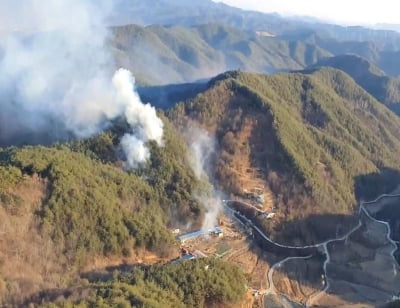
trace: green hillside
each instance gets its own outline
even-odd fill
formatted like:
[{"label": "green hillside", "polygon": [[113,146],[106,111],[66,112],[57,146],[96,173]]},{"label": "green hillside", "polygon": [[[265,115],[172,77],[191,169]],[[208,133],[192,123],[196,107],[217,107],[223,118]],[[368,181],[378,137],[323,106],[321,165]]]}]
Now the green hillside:
[{"label": "green hillside", "polygon": [[400,79],[398,78],[386,76],[381,70],[364,59],[354,55],[345,55],[324,59],[312,67],[318,67],[327,66],[342,70],[348,74],[362,87],[379,101],[383,103],[396,113],[400,114],[400,109],[399,105],[400,101]]},{"label": "green hillside", "polygon": [[[342,26],[324,23],[320,20],[305,18],[293,18],[283,17],[277,14],[268,14],[259,12],[243,10],[209,0],[202,0],[189,2],[178,0],[171,1],[161,0],[155,0],[150,3],[142,0],[119,1],[116,9],[120,12],[111,18],[114,25],[122,25],[135,24],[145,26],[151,25],[176,26],[190,28],[205,24],[216,24],[225,25],[238,31],[248,32],[253,35],[257,32],[274,36],[271,40],[276,45],[280,42],[284,41],[285,46],[291,42],[299,42],[320,53],[328,53],[333,55],[356,54],[367,59],[382,69],[386,74],[397,77],[400,73],[399,59],[400,41],[400,35],[397,31],[373,29],[356,26]],[[274,56],[275,51],[272,47],[265,56],[275,57],[278,61],[272,63],[272,67],[279,69],[282,60]],[[268,73],[272,70],[265,70],[262,60],[256,72]],[[227,67],[224,69],[237,69],[240,67]],[[289,70],[297,68],[291,66],[287,66]],[[172,80],[169,82],[176,82],[179,80]]]},{"label": "green hillside", "polygon": [[104,133],[92,139],[47,147],[39,146],[0,149],[0,219],[4,222],[1,227],[2,239],[0,243],[0,303],[17,302],[27,296],[44,289],[66,286],[75,281],[83,268],[92,262],[114,256],[133,258],[140,252],[157,255],[159,259],[174,257],[178,251],[174,237],[168,228],[189,224],[195,226],[201,223],[203,209],[194,196],[208,189],[207,185],[198,181],[188,163],[186,145],[170,124],[165,119],[165,146],[161,148],[151,144],[152,157],[148,164],[133,172],[128,173],[122,168],[122,161],[118,158],[119,131]]},{"label": "green hillside", "polygon": [[[0,149],[0,219],[3,223],[0,227],[0,303],[17,306],[32,303],[41,304],[47,307],[69,307],[118,306],[157,307],[161,301],[168,307],[211,307],[221,305],[232,306],[243,299],[245,278],[237,268],[209,258],[192,262],[162,265],[179,254],[170,228],[199,228],[205,211],[195,197],[200,192],[208,193],[210,184],[198,181],[189,165],[187,143],[192,141],[189,126],[200,126],[217,139],[217,154],[212,157],[210,178],[216,187],[230,197],[248,201],[262,190],[266,211],[276,210],[276,217],[268,220],[250,208],[243,211],[271,236],[283,243],[302,244],[322,241],[352,228],[359,199],[372,199],[382,193],[392,191],[400,182],[400,165],[397,155],[400,150],[400,119],[363,89],[349,76],[342,71],[330,68],[322,68],[300,73],[286,73],[271,75],[252,74],[234,71],[217,76],[204,87],[184,85],[185,97],[195,96],[167,111],[168,118],[162,116],[165,126],[165,145],[161,148],[151,142],[151,158],[146,165],[132,172],[125,172],[118,144],[127,124],[116,120],[110,130],[88,140],[77,140],[47,147],[41,146],[13,147]],[[104,269],[108,276],[88,281],[82,278],[89,265],[94,265],[93,275]],[[112,273],[113,264],[148,264],[119,274],[118,267]],[[378,76],[383,74],[371,66],[367,71]]]},{"label": "green hillside", "polygon": [[[145,307],[154,308],[163,307],[167,308],[192,307],[214,307],[220,305],[231,305],[244,299],[245,289],[245,278],[238,268],[217,260],[207,260],[203,259],[176,265],[156,266],[148,268],[135,268],[131,273],[120,275],[106,283],[93,283],[85,287],[65,291],[65,301],[50,297],[44,298],[41,307]],[[62,293],[57,295],[61,298]]]},{"label": "green hillside", "polygon": [[109,45],[118,65],[130,69],[142,85],[158,85],[191,81],[212,77],[227,70],[238,69],[255,72],[266,73],[299,69],[306,67],[331,54],[314,45],[298,41],[288,41],[268,37],[258,36],[254,33],[218,24],[207,24],[193,27],[171,26],[151,26],[143,27],[132,25],[113,28]]},{"label": "green hillside", "polygon": [[259,223],[275,236],[291,242],[317,240],[332,236],[337,224],[346,226],[344,217],[353,213],[357,206],[356,199],[371,198],[382,192],[387,192],[396,187],[399,179],[396,171],[400,166],[397,155],[400,149],[400,121],[397,117],[360,87],[346,74],[337,70],[325,68],[308,73],[281,74],[269,76],[235,72],[223,74],[212,81],[208,90],[184,104],[178,104],[169,116],[179,125],[187,125],[187,119],[193,119],[209,131],[216,134],[220,149],[219,156],[214,163],[215,176],[224,190],[237,196],[245,196],[243,177],[253,173],[251,181],[258,181],[258,187],[265,185],[264,193],[270,195],[274,206],[279,208],[277,218],[274,222],[259,218]]},{"label": "green hillside", "polygon": [[[363,67],[354,55],[367,59],[373,66],[391,76],[398,76],[400,71],[397,59],[398,53],[396,46],[384,48],[374,41],[340,40],[334,38],[327,33],[308,30],[290,32],[279,36],[265,36],[263,31],[246,30],[225,25],[221,23],[209,23],[200,25],[186,26],[166,26],[154,25],[145,27],[134,25],[129,25],[112,28],[108,45],[115,59],[116,65],[128,68],[132,71],[141,85],[164,85],[174,83],[191,82],[209,78],[228,70],[239,70],[258,73],[273,73],[285,71],[301,70],[317,63],[334,66],[341,62],[350,69],[357,69],[356,65]],[[344,70],[351,75],[361,73]],[[392,100],[393,92],[387,94]],[[385,92],[378,98],[385,98]],[[333,56],[333,60],[323,60]],[[374,80],[369,82],[373,86]]]},{"label": "green hillside", "polygon": [[[262,190],[267,211],[276,210],[275,218],[268,220],[251,209],[245,212],[266,232],[279,241],[298,245],[325,240],[352,228],[359,200],[372,199],[380,194],[392,191],[400,182],[400,165],[397,155],[400,150],[400,119],[361,87],[345,72],[331,68],[315,68],[308,71],[270,75],[253,74],[234,71],[217,76],[206,85],[182,85],[186,102],[179,103],[167,112],[168,118],[163,117],[165,128],[165,146],[161,148],[151,142],[151,158],[147,164],[132,172],[125,172],[118,144],[127,124],[117,120],[110,130],[88,140],[77,140],[47,147],[39,146],[0,148],[0,219],[3,223],[0,227],[0,303],[18,306],[25,301],[57,307],[78,305],[82,307],[123,305],[156,307],[162,301],[166,307],[206,307],[240,301],[243,297],[245,279],[236,268],[210,259],[174,265],[140,267],[131,273],[109,277],[102,282],[82,280],[81,275],[89,264],[99,264],[106,268],[110,264],[134,264],[147,257],[162,263],[177,256],[178,249],[170,228],[198,228],[205,210],[195,197],[200,191],[207,193],[211,186],[196,179],[188,160],[187,138],[190,125],[199,125],[216,138],[218,151],[211,164],[211,178],[217,187],[231,198],[245,200]],[[350,57],[347,67],[358,77],[366,73],[377,78],[386,78],[382,72],[362,59]],[[208,27],[207,44],[230,46],[239,39],[234,35],[214,43],[215,31]],[[175,100],[180,90],[177,85],[170,90]],[[208,266],[216,267],[212,275],[206,273]]]}]

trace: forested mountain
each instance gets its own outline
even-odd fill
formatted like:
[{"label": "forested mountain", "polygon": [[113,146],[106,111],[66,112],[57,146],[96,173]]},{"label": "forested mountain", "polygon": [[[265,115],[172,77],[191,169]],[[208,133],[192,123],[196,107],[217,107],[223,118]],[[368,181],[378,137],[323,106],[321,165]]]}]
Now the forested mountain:
[{"label": "forested mountain", "polygon": [[227,70],[238,69],[263,73],[301,69],[316,62],[324,57],[332,55],[316,46],[298,41],[287,41],[258,35],[254,32],[242,30],[220,24],[205,24],[191,27],[173,26],[168,27],[158,26],[139,27],[133,25],[113,28],[110,45],[118,66],[128,67],[133,72],[140,83],[154,85],[185,82],[212,77]]},{"label": "forested mountain", "polygon": [[[22,302],[56,305],[79,304],[83,306],[121,304],[154,307],[161,301],[168,307],[201,307],[240,301],[243,297],[245,278],[235,267],[209,259],[175,265],[142,267],[99,283],[81,281],[79,274],[91,260],[113,256],[134,257],[142,251],[171,259],[178,250],[169,228],[189,223],[194,227],[201,222],[204,208],[195,197],[199,191],[208,191],[209,185],[196,178],[188,160],[187,143],[191,143],[190,126],[199,126],[217,139],[217,152],[211,160],[212,179],[218,189],[233,197],[245,197],[245,179],[262,187],[267,200],[276,211],[276,220],[267,220],[251,212],[247,213],[267,234],[281,242],[297,244],[318,242],[350,229],[354,224],[354,215],[359,199],[372,199],[378,195],[393,190],[400,181],[400,165],[397,154],[400,150],[400,119],[363,89],[345,72],[331,68],[316,68],[308,71],[267,75],[233,71],[218,76],[202,87],[186,85],[182,102],[166,112],[169,119],[163,117],[166,132],[164,148],[150,142],[151,158],[147,164],[132,172],[124,172],[118,146],[121,136],[126,129],[125,123],[117,121],[108,131],[88,140],[77,140],[48,147],[38,146],[4,148],[0,152],[0,172],[2,180],[0,187],[1,206],[2,232],[0,258],[2,302],[18,305]],[[367,71],[376,76],[385,76],[377,69],[358,57],[361,65],[360,73]],[[213,275],[204,275],[204,268],[214,267]],[[40,259],[42,249],[46,251],[46,260]],[[202,283],[192,285],[193,279]]]},{"label": "forested mountain", "polygon": [[351,215],[355,209],[357,199],[370,198],[397,186],[400,164],[396,155],[400,149],[400,119],[356,84],[352,78],[338,70],[324,68],[307,73],[280,74],[269,76],[235,72],[224,74],[211,81],[209,89],[183,104],[178,104],[171,113],[172,120],[185,128],[189,119],[197,122],[217,137],[220,151],[218,157],[214,162],[215,177],[225,191],[238,196],[245,195],[243,179],[248,171],[253,175],[252,181],[259,179],[279,210],[279,219],[272,223],[260,218],[259,223],[277,238],[291,242],[321,240],[332,235],[338,223],[346,230],[346,215]]},{"label": "forested mountain", "polygon": [[366,59],[388,75],[393,76],[400,74],[400,66],[397,59],[400,48],[400,44],[381,44],[372,37],[367,40],[340,40],[333,37],[328,32],[324,33],[313,30],[298,30],[277,36],[271,35],[268,31],[252,30],[225,25],[220,21],[212,23],[189,26],[165,26],[155,25],[143,27],[136,25],[121,26],[112,28],[109,42],[109,46],[114,56],[117,66],[125,66],[134,72],[140,84],[145,85],[162,85],[174,83],[192,82],[196,80],[206,79],[228,70],[240,69],[244,71],[264,73],[271,73],[304,69],[328,57],[346,55],[357,55]]},{"label": "forested mountain", "polygon": [[[111,24],[125,27],[112,29],[116,35],[113,46],[118,64],[124,64],[133,69],[143,84],[162,84],[191,81],[204,78],[232,69],[241,69],[246,71],[268,73],[279,71],[294,70],[313,64],[324,56],[334,55],[355,54],[365,58],[377,66],[390,76],[396,76],[400,74],[399,54],[400,50],[400,33],[394,31],[369,29],[361,27],[347,27],[280,17],[278,14],[268,14],[243,10],[208,0],[191,1],[179,0],[172,1],[160,0],[149,2],[139,0],[131,1],[120,0],[117,5],[118,12]],[[169,79],[157,77],[154,66],[168,73]],[[143,66],[139,67],[135,60],[138,56],[143,60]],[[124,25],[135,24],[143,26],[158,25],[142,28]],[[154,63],[149,63],[148,58],[152,58]]]},{"label": "forested mountain", "polygon": [[[1,252],[1,301],[18,305],[22,302],[54,306],[79,305],[83,307],[101,305],[125,305],[157,307],[161,301],[168,307],[208,307],[220,303],[234,303],[243,299],[245,278],[236,267],[210,259],[172,265],[139,267],[101,282],[88,282],[79,278],[79,273],[94,259],[115,255],[133,259],[141,251],[169,258],[176,254],[177,246],[168,227],[191,223],[194,227],[201,221],[204,209],[194,196],[210,186],[196,179],[189,165],[186,143],[191,143],[190,126],[199,126],[216,137],[217,151],[211,162],[212,177],[217,188],[234,197],[244,197],[245,179],[261,185],[268,200],[276,210],[276,220],[267,220],[251,212],[246,214],[272,237],[282,242],[296,244],[318,242],[350,229],[353,225],[358,199],[371,199],[382,193],[391,191],[400,181],[400,164],[397,157],[400,147],[400,119],[358,85],[344,72],[329,67],[300,73],[283,73],[270,76],[233,71],[218,76],[210,81],[204,89],[197,89],[191,97],[167,111],[168,119],[163,118],[166,129],[164,148],[151,144],[151,159],[146,165],[133,172],[123,171],[118,146],[125,125],[120,124],[92,139],[74,141],[49,147],[37,146],[4,148],[0,151],[1,195],[1,219],[8,222],[2,225]],[[40,260],[38,251],[45,249],[47,260]],[[205,268],[213,268],[211,274],[205,274]],[[24,268],[24,276],[17,268]]]},{"label": "forested mountain", "polygon": [[[278,296],[279,287],[301,294],[304,303],[336,277],[327,270],[331,251],[348,240],[354,245],[335,260],[343,273],[335,278],[350,284],[365,262],[378,262],[370,267],[378,272],[381,267],[396,278],[385,282],[392,287],[397,281],[397,273],[386,260],[396,263],[386,228],[368,226],[358,213],[360,202],[391,192],[400,185],[400,61],[400,32],[325,24],[317,21],[242,10],[209,0],[119,0],[104,26],[102,12],[94,12],[84,2],[80,19],[93,12],[94,19],[63,31],[63,24],[19,32],[3,32],[0,38],[1,89],[0,128],[0,307],[241,307],[256,303],[259,294]],[[205,244],[178,242],[180,234],[201,230]],[[362,238],[372,231],[376,233],[375,244]],[[355,293],[364,296],[369,290],[361,283]],[[359,223],[359,228],[344,240],[342,236]],[[375,286],[379,299],[389,296]],[[388,223],[398,229],[398,218]],[[217,224],[224,230],[214,235]],[[324,241],[337,238],[331,246]],[[203,224],[212,215],[211,225]],[[294,299],[285,295],[283,302]]]},{"label": "forested mountain", "polygon": [[164,307],[169,308],[226,306],[233,307],[238,301],[243,300],[245,291],[245,278],[238,268],[218,260],[196,260],[191,262],[183,263],[179,265],[172,265],[135,268],[131,273],[118,275],[106,283],[102,282],[94,283],[78,288],[73,288],[43,297],[32,301],[40,307],[145,307],[153,308]]},{"label": "forested mountain", "polygon": [[293,34],[285,35],[284,38],[289,39],[293,39],[295,38],[309,44],[315,45],[324,50],[336,56],[351,55],[357,55],[367,60],[381,69],[388,75],[393,76],[397,76],[400,74],[398,58],[399,51],[399,47],[396,43],[392,44],[393,41],[388,40],[387,43],[382,45],[371,37],[364,40],[347,40],[341,41],[330,36],[324,35],[315,31],[302,31],[300,37],[297,33]]},{"label": "forested mountain", "polygon": [[322,60],[312,67],[315,67],[313,68],[327,66],[342,70],[348,74],[362,87],[379,101],[383,103],[396,113],[399,114],[400,110],[399,104],[400,102],[400,79],[395,77],[390,77],[386,75],[377,67],[366,60],[360,57],[352,55],[344,55],[342,56],[338,56]]},{"label": "forested mountain", "polygon": [[[113,255],[133,258],[140,251],[148,251],[162,258],[176,256],[177,244],[168,226],[179,226],[189,223],[195,226],[202,222],[203,207],[194,196],[209,188],[206,184],[197,180],[188,162],[187,148],[181,137],[165,119],[166,131],[164,148],[152,144],[152,160],[135,173],[127,173],[118,155],[118,145],[120,137],[117,131],[111,131],[85,141],[76,141],[51,147],[36,146],[0,149],[0,217],[1,221],[0,260],[0,304],[13,303],[17,305],[29,295],[39,291],[67,285],[69,281],[76,280],[80,271],[95,259]],[[47,257],[41,260],[44,250]]]}]

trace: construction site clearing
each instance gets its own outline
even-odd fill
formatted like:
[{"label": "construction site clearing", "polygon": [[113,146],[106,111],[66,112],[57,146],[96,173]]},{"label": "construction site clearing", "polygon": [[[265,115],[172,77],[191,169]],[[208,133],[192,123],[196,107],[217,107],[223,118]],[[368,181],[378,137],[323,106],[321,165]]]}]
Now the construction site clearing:
[{"label": "construction site clearing", "polygon": [[[251,281],[257,281],[257,283],[252,285],[249,289],[254,289],[254,295],[259,294],[258,289],[267,287],[268,282],[265,282],[265,271],[260,271],[259,268],[269,268],[269,262],[275,259],[275,257],[263,258],[259,256],[272,253],[260,248],[254,241],[253,231],[251,227],[236,217],[233,210],[228,206],[233,201],[227,200],[222,200],[224,207],[224,211],[218,219],[218,225],[212,229],[208,230],[198,230],[187,233],[183,233],[180,229],[170,230],[181,244],[180,247],[180,257],[172,261],[173,264],[205,257],[214,257],[221,258],[231,263],[235,263],[241,267],[246,269],[245,272],[253,274]],[[266,219],[272,219],[276,213],[275,208],[268,212],[264,210],[256,209],[259,213],[264,215]],[[236,201],[251,209],[256,210],[255,206],[248,201]],[[254,277],[254,271],[258,272]],[[255,270],[256,266],[259,269]]]},{"label": "construction site clearing", "polygon": [[[320,279],[324,278],[322,270],[323,260],[316,250],[309,251],[293,250],[280,247],[272,243],[268,243],[258,236],[252,226],[241,220],[241,214],[227,206],[230,201],[224,200],[225,212],[219,219],[219,226],[207,231],[196,231],[179,235],[180,230],[173,230],[181,244],[179,258],[171,262],[175,264],[201,258],[220,258],[225,261],[240,267],[248,278],[247,283],[248,294],[247,301],[248,307],[268,307],[270,301],[268,296],[273,294],[278,307],[278,303],[283,304],[288,298],[293,299],[299,307],[303,306],[312,295],[321,291],[325,283]],[[282,265],[274,270],[273,265],[289,256],[295,256],[302,253],[311,254],[310,258],[300,258],[287,263],[284,261]],[[252,207],[249,203],[242,202],[242,205]]]},{"label": "construction site clearing", "polygon": [[[227,224],[225,219],[221,218],[220,220],[221,226],[217,226],[210,230],[200,230],[178,235],[177,238],[181,244],[180,251],[181,257],[171,262],[176,263],[189,260],[211,256],[220,257],[232,249],[227,242],[243,238],[242,234],[232,227],[232,224]],[[172,233],[175,233],[179,230],[176,230]]]},{"label": "construction site clearing", "polygon": [[[235,219],[230,215],[226,214],[219,217],[219,226],[207,231],[196,231],[185,234],[177,235],[177,239],[181,242],[180,253],[180,257],[170,263],[175,264],[200,258],[210,257],[219,258],[230,263],[238,266],[249,276],[248,285],[248,292],[254,304],[248,307],[261,307],[262,296],[262,291],[268,288],[268,281],[265,276],[270,267],[264,252],[252,241],[249,231],[239,220]],[[174,230],[173,233],[176,234],[181,230]]]}]

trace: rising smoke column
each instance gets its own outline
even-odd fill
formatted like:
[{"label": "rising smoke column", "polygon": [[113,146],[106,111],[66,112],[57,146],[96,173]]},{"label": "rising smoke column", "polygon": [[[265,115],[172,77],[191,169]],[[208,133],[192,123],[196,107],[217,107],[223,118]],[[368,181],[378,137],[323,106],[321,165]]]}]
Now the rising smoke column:
[{"label": "rising smoke column", "polygon": [[108,29],[105,22],[112,11],[112,5],[116,1],[106,0],[0,0],[0,7],[0,103],[0,146],[28,142],[49,142],[66,139],[73,135],[77,137],[90,137],[108,127],[115,118],[125,116],[131,127],[132,133],[123,137],[121,144],[127,158],[127,167],[134,168],[149,157],[149,151],[145,144],[152,139],[162,146],[163,125],[154,108],[141,102],[138,95],[134,90],[134,79],[128,71],[121,69],[114,74],[115,66],[107,47]]},{"label": "rising smoke column", "polygon": [[121,145],[127,158],[127,168],[136,168],[150,157],[149,149],[145,146],[147,141],[155,141],[159,146],[163,146],[163,121],[157,116],[155,108],[148,104],[143,104],[140,99],[139,95],[134,90],[135,80],[129,71],[124,69],[119,69],[115,74],[113,80],[113,84],[116,90],[115,103],[125,106],[124,110],[124,114],[128,123],[135,132],[136,133],[126,134],[121,141]]},{"label": "rising smoke column", "polygon": [[[214,137],[209,135],[207,132],[197,127],[190,127],[188,130],[187,135],[190,140],[190,151],[189,162],[197,178],[201,180],[213,180],[212,161],[216,151],[216,141]],[[207,232],[215,227],[218,223],[218,217],[222,211],[223,207],[222,203],[223,193],[212,187],[210,194],[195,194],[194,196],[204,207],[206,211],[202,227],[202,230]]]}]

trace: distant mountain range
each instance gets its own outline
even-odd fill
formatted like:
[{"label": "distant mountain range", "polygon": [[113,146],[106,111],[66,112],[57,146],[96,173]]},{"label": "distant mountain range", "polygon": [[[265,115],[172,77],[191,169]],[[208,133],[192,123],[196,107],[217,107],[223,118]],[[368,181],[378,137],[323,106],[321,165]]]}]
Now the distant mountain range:
[{"label": "distant mountain range", "polygon": [[375,27],[373,28],[378,29],[382,29],[391,30],[395,31],[400,32],[400,24],[390,24],[384,23],[380,23],[373,26]]},{"label": "distant mountain range", "polygon": [[197,26],[186,27],[180,26],[153,26],[143,27],[132,25],[117,27],[112,29],[113,34],[110,45],[118,65],[125,67],[133,71],[140,83],[153,85],[186,82],[200,79],[209,78],[225,71],[239,69],[252,72],[269,73],[302,69],[332,54],[315,45],[300,41],[261,36],[253,32],[218,24],[206,24]]},{"label": "distant mountain range", "polygon": [[209,23],[200,25],[188,26],[164,26],[158,25],[146,26],[130,25],[113,27],[109,45],[118,65],[132,70],[141,85],[160,85],[189,82],[209,78],[225,71],[239,69],[244,71],[264,73],[271,73],[304,69],[319,62],[325,58],[352,54],[365,58],[389,76],[396,76],[400,74],[400,49],[389,47],[389,39],[385,47],[380,47],[376,41],[341,41],[312,30],[298,30],[274,37],[271,32],[258,30],[246,30],[218,23]]},{"label": "distant mountain range", "polygon": [[109,44],[118,65],[126,67],[133,71],[141,85],[162,85],[174,83],[192,82],[196,80],[207,79],[224,71],[238,69],[251,72],[270,73],[304,69],[315,64],[324,58],[349,54],[361,56],[390,76],[400,75],[400,33],[395,31],[370,29],[361,27],[346,27],[299,19],[284,18],[276,14],[268,14],[243,10],[208,0],[187,1],[183,0],[156,0],[151,2],[140,0],[120,0],[115,11],[119,12],[109,22],[114,25]]},{"label": "distant mountain range", "polygon": [[143,25],[159,24],[162,25],[182,25],[187,26],[218,22],[235,27],[248,30],[268,30],[276,35],[280,35],[290,32],[307,29],[314,30],[339,40],[350,40],[363,41],[372,39],[383,45],[388,44],[389,40],[393,43],[399,44],[400,34],[394,31],[386,30],[376,30],[355,26],[349,27],[320,23],[313,23],[308,20],[293,18],[286,18],[274,13],[264,13],[244,10],[208,0],[195,0],[191,1],[183,0],[155,0],[151,1],[135,0],[119,0],[115,10],[119,14],[116,14],[111,22],[120,25],[133,23]]}]

